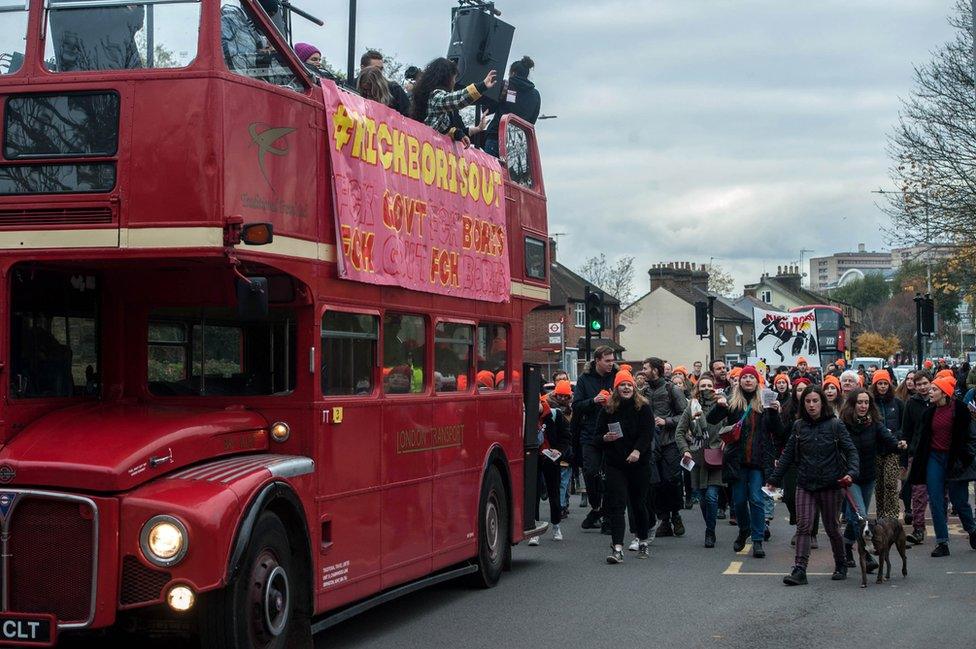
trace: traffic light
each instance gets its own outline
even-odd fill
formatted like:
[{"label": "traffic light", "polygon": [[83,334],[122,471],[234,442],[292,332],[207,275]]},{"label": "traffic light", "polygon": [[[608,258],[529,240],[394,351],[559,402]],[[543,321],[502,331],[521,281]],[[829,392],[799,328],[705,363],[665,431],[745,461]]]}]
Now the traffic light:
[{"label": "traffic light", "polygon": [[924,335],[934,335],[936,330],[935,323],[934,300],[926,294],[921,303],[920,331]]},{"label": "traffic light", "polygon": [[597,334],[603,331],[604,327],[604,295],[600,292],[590,290],[587,286],[585,298],[587,327],[589,331]]},{"label": "traffic light", "polygon": [[708,336],[709,330],[708,303],[701,301],[695,302],[695,313],[696,335],[701,336]]}]

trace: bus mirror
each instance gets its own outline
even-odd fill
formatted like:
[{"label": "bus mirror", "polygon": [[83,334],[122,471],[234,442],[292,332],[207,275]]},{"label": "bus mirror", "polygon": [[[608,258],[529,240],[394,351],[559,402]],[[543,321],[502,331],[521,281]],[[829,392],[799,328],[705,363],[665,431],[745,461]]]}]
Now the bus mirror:
[{"label": "bus mirror", "polygon": [[252,223],[244,225],[241,230],[241,241],[247,245],[264,245],[273,242],[273,225],[270,223]]},{"label": "bus mirror", "polygon": [[243,278],[237,277],[236,282],[237,308],[238,315],[241,319],[248,320],[267,318],[269,309],[269,300],[268,279],[264,277],[255,277]]}]

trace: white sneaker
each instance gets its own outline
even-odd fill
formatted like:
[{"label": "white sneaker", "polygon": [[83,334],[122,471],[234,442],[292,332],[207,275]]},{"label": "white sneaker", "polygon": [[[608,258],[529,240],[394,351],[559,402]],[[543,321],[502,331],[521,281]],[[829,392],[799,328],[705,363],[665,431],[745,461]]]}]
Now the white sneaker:
[{"label": "white sneaker", "polygon": [[563,536],[559,525],[553,525],[553,541],[563,541]]},{"label": "white sneaker", "polygon": [[630,551],[635,552],[638,550],[639,545],[639,541],[636,536],[634,538],[628,547],[629,552]]},{"label": "white sneaker", "polygon": [[538,546],[540,542],[540,540],[539,536],[532,536],[528,541],[527,545],[530,546]]}]

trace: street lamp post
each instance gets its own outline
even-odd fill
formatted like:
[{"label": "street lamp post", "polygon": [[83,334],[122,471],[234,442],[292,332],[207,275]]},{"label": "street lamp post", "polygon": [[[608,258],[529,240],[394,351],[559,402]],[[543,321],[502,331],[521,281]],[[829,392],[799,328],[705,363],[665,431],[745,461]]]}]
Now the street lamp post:
[{"label": "street lamp post", "polygon": [[350,0],[349,5],[349,26],[348,41],[347,64],[347,77],[346,82],[348,86],[353,87],[354,74],[356,27],[356,20],[357,0]]}]

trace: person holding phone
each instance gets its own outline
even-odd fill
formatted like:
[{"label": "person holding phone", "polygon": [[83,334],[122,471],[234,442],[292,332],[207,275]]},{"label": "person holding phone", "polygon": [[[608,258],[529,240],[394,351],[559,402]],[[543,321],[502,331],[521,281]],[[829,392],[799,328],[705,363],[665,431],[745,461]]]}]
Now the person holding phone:
[{"label": "person holding phone", "polygon": [[810,535],[815,513],[819,510],[831,547],[835,563],[834,580],[846,579],[847,573],[843,539],[839,527],[839,513],[844,496],[842,489],[850,486],[859,475],[859,456],[846,427],[826,404],[826,396],[820,388],[811,385],[805,388],[801,398],[803,406],[800,415],[768,480],[767,487],[771,489],[782,485],[787,471],[795,467],[797,472],[796,502],[797,522],[797,535],[794,566],[790,574],[783,578],[784,584],[791,586],[808,584],[806,572],[810,550]]},{"label": "person holding phone", "polygon": [[649,521],[646,507],[647,493],[650,485],[648,464],[652,453],[655,430],[654,414],[647,400],[637,392],[632,373],[617,372],[613,382],[613,390],[597,417],[596,432],[602,441],[606,478],[605,508],[610,521],[612,544],[611,552],[606,559],[608,564],[620,564],[623,560],[623,545],[626,521],[625,510],[629,504],[633,511],[638,539],[638,559],[647,559],[648,553]]}]

